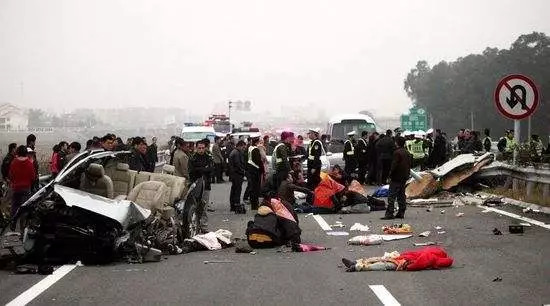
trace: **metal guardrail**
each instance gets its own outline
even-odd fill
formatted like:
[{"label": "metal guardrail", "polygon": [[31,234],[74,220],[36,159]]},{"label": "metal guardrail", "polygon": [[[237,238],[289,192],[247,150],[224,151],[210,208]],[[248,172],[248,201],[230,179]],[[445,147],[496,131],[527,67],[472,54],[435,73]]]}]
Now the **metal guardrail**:
[{"label": "metal guardrail", "polygon": [[506,177],[507,179],[505,184],[505,188],[512,188],[513,191],[520,191],[520,182],[525,182],[525,196],[530,197],[536,193],[535,186],[539,185],[542,192],[542,199],[547,199],[550,195],[550,168],[543,166],[538,167],[528,166],[516,166],[501,162],[496,161],[482,168],[476,173],[476,177],[483,178],[487,178],[499,176]]},{"label": "metal guardrail", "polygon": [[516,166],[501,162],[496,161],[482,168],[477,172],[477,176],[483,178],[498,176],[503,176],[528,182],[546,184],[550,184],[550,168],[544,167],[531,167],[533,166],[526,167],[520,166]]}]

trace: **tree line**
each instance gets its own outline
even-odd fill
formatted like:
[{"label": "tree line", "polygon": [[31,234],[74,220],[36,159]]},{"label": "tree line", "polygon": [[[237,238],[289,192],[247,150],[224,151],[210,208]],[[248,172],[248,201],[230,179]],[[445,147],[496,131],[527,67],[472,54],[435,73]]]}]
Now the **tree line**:
[{"label": "tree line", "polygon": [[[519,36],[509,49],[487,48],[480,54],[471,54],[451,62],[442,61],[432,67],[424,60],[419,61],[414,68],[410,70],[404,82],[404,89],[415,105],[425,108],[433,117],[435,127],[451,133],[461,128],[470,128],[473,116],[474,129],[481,131],[485,128],[491,128],[493,137],[502,136],[505,129],[513,129],[513,120],[506,119],[498,113],[494,101],[494,91],[497,84],[504,76],[511,74],[524,74],[533,79],[539,88],[539,104],[538,108],[532,117],[532,134],[539,134],[543,140],[549,135],[550,105],[546,93],[550,94],[550,38],[545,33],[535,32]],[[527,119],[522,121],[522,141],[527,138]]]}]

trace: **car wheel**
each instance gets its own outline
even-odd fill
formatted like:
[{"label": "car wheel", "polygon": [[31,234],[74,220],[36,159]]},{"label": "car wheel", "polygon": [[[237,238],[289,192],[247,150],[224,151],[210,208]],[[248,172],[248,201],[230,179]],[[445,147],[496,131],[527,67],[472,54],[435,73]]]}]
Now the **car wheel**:
[{"label": "car wheel", "polygon": [[197,212],[197,200],[191,196],[186,202],[183,214],[183,229],[184,237],[189,238],[199,234],[199,218]]}]

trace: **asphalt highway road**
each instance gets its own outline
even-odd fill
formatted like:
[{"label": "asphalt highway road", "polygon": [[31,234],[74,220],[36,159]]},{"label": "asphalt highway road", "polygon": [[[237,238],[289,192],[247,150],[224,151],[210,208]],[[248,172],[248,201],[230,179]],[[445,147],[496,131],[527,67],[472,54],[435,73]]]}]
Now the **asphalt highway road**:
[{"label": "asphalt highway road", "polygon": [[[257,250],[256,254],[236,254],[234,248],[217,251],[207,251],[169,257],[158,263],[134,264],[117,263],[104,266],[82,266],[76,267],[35,298],[29,304],[40,305],[68,304],[95,305],[177,304],[185,305],[259,305],[268,303],[272,305],[380,305],[396,302],[404,305],[541,305],[550,303],[550,230],[533,225],[521,235],[507,233],[508,225],[520,221],[472,206],[442,208],[427,212],[425,208],[408,208],[404,222],[411,224],[415,234],[412,238],[388,242],[375,246],[347,246],[347,239],[361,232],[350,232],[350,236],[329,236],[312,216],[300,215],[303,241],[330,247],[330,250],[307,253],[277,252],[277,249]],[[342,257],[351,258],[381,256],[384,252],[414,249],[413,242],[437,241],[456,260],[450,269],[413,272],[345,272],[341,262]],[[230,214],[228,209],[229,183],[214,185],[211,198],[217,211],[210,213],[209,228],[213,230],[221,228],[231,230],[235,237],[243,237],[247,222],[252,219],[253,214],[241,215]],[[0,271],[0,305],[10,302],[45,277],[38,275],[16,275],[9,271]],[[368,225],[371,233],[381,233],[383,211],[368,214],[348,215],[321,215],[330,226],[339,221],[348,227],[339,230],[347,231],[356,222]],[[499,208],[550,224],[550,218],[542,215],[524,214],[517,208],[503,207]],[[417,237],[419,233],[428,230],[432,232],[428,238]],[[496,227],[504,234],[497,237],[491,232]],[[212,260],[231,261],[226,263],[203,264]],[[441,226],[446,233],[438,234],[435,226]],[[464,217],[455,217],[458,212],[464,212]],[[503,281],[493,282],[499,276]]]}]

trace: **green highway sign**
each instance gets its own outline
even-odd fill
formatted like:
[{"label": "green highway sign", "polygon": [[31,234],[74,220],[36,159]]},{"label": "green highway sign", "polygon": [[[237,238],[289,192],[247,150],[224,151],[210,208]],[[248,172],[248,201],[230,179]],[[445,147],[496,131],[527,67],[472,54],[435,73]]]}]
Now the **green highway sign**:
[{"label": "green highway sign", "polygon": [[414,107],[410,109],[408,114],[401,115],[401,127],[403,130],[414,131],[419,131],[417,130],[426,131],[428,128],[427,112],[423,109],[418,107]]}]

